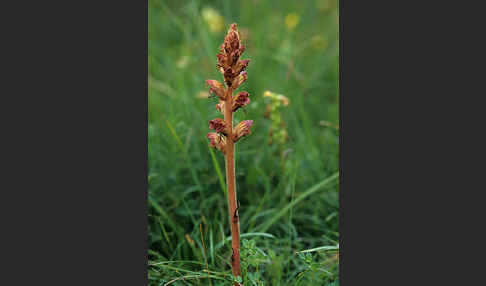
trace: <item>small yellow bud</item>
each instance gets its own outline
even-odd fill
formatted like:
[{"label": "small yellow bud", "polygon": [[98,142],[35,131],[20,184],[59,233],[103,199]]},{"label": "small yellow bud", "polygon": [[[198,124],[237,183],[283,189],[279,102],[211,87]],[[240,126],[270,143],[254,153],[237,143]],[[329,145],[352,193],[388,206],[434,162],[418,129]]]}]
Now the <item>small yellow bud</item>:
[{"label": "small yellow bud", "polygon": [[285,24],[288,29],[292,29],[296,27],[298,25],[299,21],[299,15],[295,13],[291,13],[287,15],[285,19]]},{"label": "small yellow bud", "polygon": [[271,99],[271,100],[275,102],[279,102],[283,104],[284,106],[288,106],[290,104],[290,100],[285,96],[280,94],[277,94],[267,90],[267,91],[264,92],[263,97],[267,97]]}]

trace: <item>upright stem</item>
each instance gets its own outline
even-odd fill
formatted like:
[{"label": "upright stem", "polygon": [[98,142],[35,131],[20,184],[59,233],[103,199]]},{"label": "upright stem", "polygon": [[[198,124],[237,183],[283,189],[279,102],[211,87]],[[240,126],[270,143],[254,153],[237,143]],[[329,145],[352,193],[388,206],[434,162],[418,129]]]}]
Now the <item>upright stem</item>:
[{"label": "upright stem", "polygon": [[[233,90],[228,87],[226,97],[224,117],[227,128],[227,138],[225,154],[226,166],[226,173],[227,191],[229,208],[229,219],[231,227],[232,241],[232,259],[231,257],[233,275],[236,277],[241,276],[240,255],[240,238],[239,217],[237,207],[237,198],[235,184],[234,148],[233,135],[233,118],[232,103],[233,99],[232,96]],[[236,282],[235,285],[239,285]]]}]

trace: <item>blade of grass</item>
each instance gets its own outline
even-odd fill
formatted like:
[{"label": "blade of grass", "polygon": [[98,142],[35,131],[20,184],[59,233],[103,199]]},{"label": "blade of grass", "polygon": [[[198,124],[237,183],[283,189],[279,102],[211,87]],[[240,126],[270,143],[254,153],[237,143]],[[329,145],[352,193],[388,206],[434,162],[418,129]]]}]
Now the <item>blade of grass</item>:
[{"label": "blade of grass", "polygon": [[208,278],[210,286],[212,286],[212,282],[209,276],[209,270],[207,258],[206,249],[203,233],[202,228],[202,224],[199,224],[200,231],[202,244],[203,248],[202,250],[204,259],[205,261],[206,270],[208,271]]},{"label": "blade of grass", "polygon": [[[265,237],[276,239],[277,238],[273,235],[268,233],[258,232],[255,232],[251,233],[245,233],[240,235],[240,238],[256,236],[260,236]],[[216,250],[220,248],[227,242],[232,240],[232,238],[233,237],[229,236],[228,237],[224,239],[224,241],[219,242],[215,247]]]},{"label": "blade of grass", "polygon": [[[265,192],[263,197],[259,202],[257,209],[255,212],[256,214],[260,213],[264,203],[266,200],[269,194],[271,194],[271,184],[270,179],[262,169],[257,165],[254,167],[261,176],[265,182]],[[256,220],[251,220],[250,226],[249,226],[248,230],[253,231]]]},{"label": "blade of grass", "polygon": [[202,199],[203,196],[201,184],[195,171],[193,167],[192,161],[190,159],[186,149],[177,133],[173,127],[167,119],[165,121],[167,125],[172,136],[176,141],[189,166],[190,171],[193,178],[195,182],[199,188],[199,191]]},{"label": "blade of grass", "polygon": [[225,195],[226,193],[226,186],[223,175],[222,174],[221,169],[214,153],[213,148],[211,148],[208,144],[208,148],[210,152],[212,159],[213,164],[219,179],[220,185],[222,190]]},{"label": "blade of grass", "polygon": [[[165,286],[169,285],[179,280],[194,279],[204,278],[203,275],[185,275],[187,276],[182,276],[174,279],[170,281],[163,285]],[[221,280],[225,280],[225,279],[218,276],[209,276],[212,278]]]},{"label": "blade of grass", "polygon": [[149,261],[148,265],[151,266],[155,266],[167,264],[174,263],[191,263],[195,264],[204,265],[204,263],[196,261],[188,260],[169,260],[165,261],[159,261],[157,262],[153,261]]},{"label": "blade of grass", "polygon": [[295,252],[298,253],[302,253],[309,252],[330,250],[339,250],[339,244],[335,246],[323,246],[315,248],[299,251]]},{"label": "blade of grass", "polygon": [[189,207],[187,204],[187,203],[184,197],[183,196],[182,200],[184,207],[188,214],[190,218],[194,225],[195,227],[198,224]]},{"label": "blade of grass", "polygon": [[287,212],[295,205],[301,201],[305,198],[331,183],[336,180],[339,176],[339,172],[336,172],[336,173],[325,179],[319,183],[313,186],[300,195],[300,196],[285,207],[278,213],[261,226],[260,229],[261,232],[265,232]]},{"label": "blade of grass", "polygon": [[159,216],[158,222],[159,220],[159,224],[162,230],[164,236],[171,250],[173,247],[168,236],[168,235],[164,226],[164,224],[160,218]]},{"label": "blade of grass", "polygon": [[212,228],[210,228],[210,251],[211,263],[213,267],[214,265],[214,250],[213,239],[213,235]]},{"label": "blade of grass", "polygon": [[172,136],[176,141],[179,147],[184,154],[186,154],[186,150],[182,142],[177,133],[173,127],[167,119],[165,120],[167,125]]},{"label": "blade of grass", "polygon": [[150,254],[158,257],[162,259],[166,259],[165,257],[157,252],[150,249],[148,249],[148,254]]},{"label": "blade of grass", "polygon": [[173,221],[169,216],[157,202],[149,195],[148,198],[149,203],[160,215],[165,218],[167,222],[175,231],[179,231],[181,230]]},{"label": "blade of grass", "polygon": [[[292,250],[293,236],[294,236],[292,230],[292,221],[293,211],[293,207],[290,208],[289,223],[289,252],[293,251]],[[291,178],[291,200],[290,204],[292,205],[292,202],[294,198],[295,189],[296,179],[297,172],[294,169],[294,171]],[[290,269],[290,262],[287,266],[287,270],[289,273]]]}]

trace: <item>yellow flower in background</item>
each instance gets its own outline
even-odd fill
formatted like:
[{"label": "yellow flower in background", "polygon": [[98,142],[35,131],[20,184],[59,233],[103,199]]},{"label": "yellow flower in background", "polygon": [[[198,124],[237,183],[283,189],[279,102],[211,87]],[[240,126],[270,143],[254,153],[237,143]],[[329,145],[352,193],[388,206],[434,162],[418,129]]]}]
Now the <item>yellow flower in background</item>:
[{"label": "yellow flower in background", "polygon": [[208,25],[211,32],[216,33],[220,32],[223,30],[224,26],[224,19],[218,11],[210,7],[207,7],[202,10],[202,17],[204,21]]},{"label": "yellow flower in background", "polygon": [[265,91],[264,92],[263,97],[267,97],[274,100],[281,102],[284,106],[288,106],[290,102],[290,101],[286,96],[279,94],[277,94],[273,92],[267,90]]},{"label": "yellow flower in background", "polygon": [[283,95],[279,94],[266,90],[263,95],[263,97],[268,98],[267,103],[266,109],[264,117],[270,119],[269,137],[268,144],[271,145],[276,142],[281,148],[289,137],[286,129],[286,125],[282,114],[279,109],[283,106],[288,106],[290,102],[288,98]]},{"label": "yellow flower in background", "polygon": [[328,45],[328,40],[324,37],[320,35],[317,35],[311,38],[311,45],[314,50],[320,51],[324,51],[327,49]]},{"label": "yellow flower in background", "polygon": [[298,25],[299,21],[299,15],[295,13],[291,13],[287,15],[285,19],[285,24],[288,29],[292,29],[296,27]]},{"label": "yellow flower in background", "polygon": [[263,96],[266,97],[272,97],[273,92],[272,94],[272,92],[267,90],[266,92],[265,90]]}]

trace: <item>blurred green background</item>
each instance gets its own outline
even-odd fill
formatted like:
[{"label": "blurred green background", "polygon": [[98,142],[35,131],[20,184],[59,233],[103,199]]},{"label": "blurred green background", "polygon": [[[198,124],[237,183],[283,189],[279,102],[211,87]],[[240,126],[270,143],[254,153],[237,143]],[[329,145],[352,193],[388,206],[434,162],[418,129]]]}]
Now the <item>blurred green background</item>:
[{"label": "blurred green background", "polygon": [[[252,134],[236,144],[237,197],[241,201],[240,218],[242,238],[252,240],[244,246],[257,250],[256,254],[249,250],[246,285],[338,285],[339,202],[338,197],[339,118],[338,93],[339,64],[338,49],[338,0],[280,1],[171,1],[149,0],[148,25],[149,158],[148,271],[149,285],[229,285],[231,248],[226,195],[224,189],[224,159],[220,151],[208,148],[208,120],[223,116],[215,109],[217,99],[209,99],[205,79],[216,79],[222,82],[222,77],[216,69],[216,55],[230,24],[236,21],[246,50],[241,58],[251,60],[248,70],[248,80],[238,89],[250,92],[251,104],[235,114],[235,122],[253,119]],[[305,257],[295,252],[312,249]]]}]

